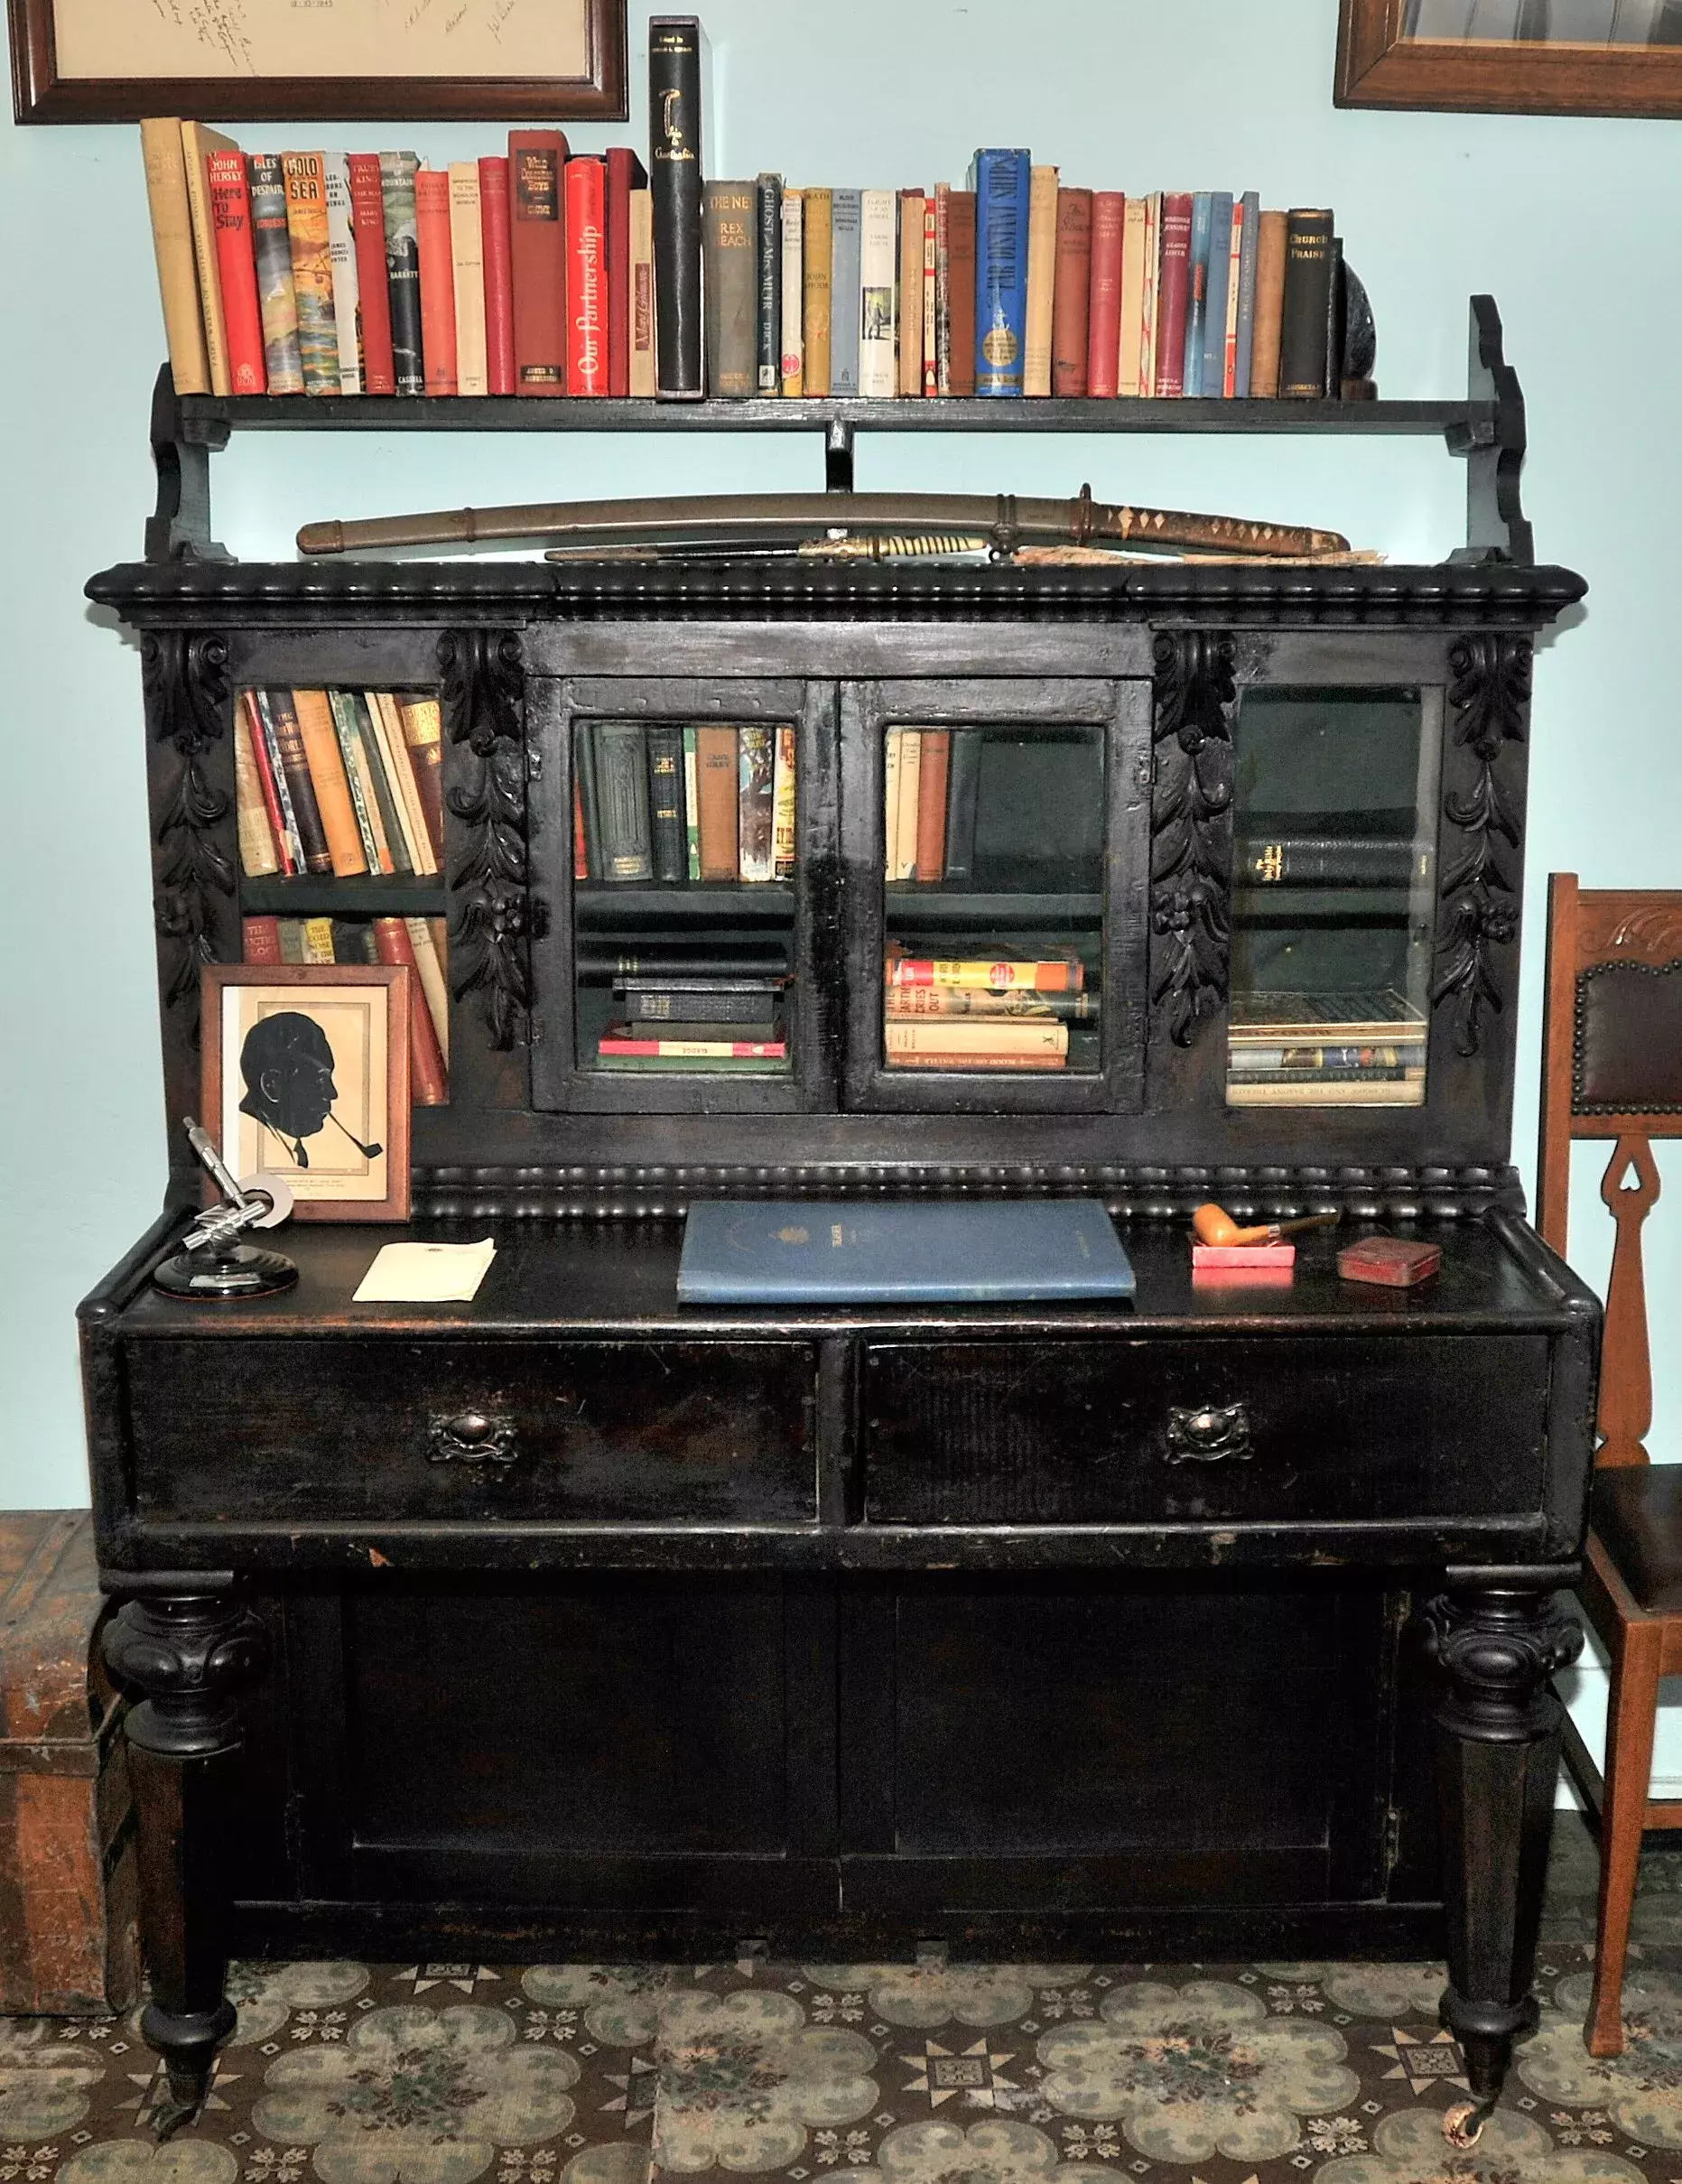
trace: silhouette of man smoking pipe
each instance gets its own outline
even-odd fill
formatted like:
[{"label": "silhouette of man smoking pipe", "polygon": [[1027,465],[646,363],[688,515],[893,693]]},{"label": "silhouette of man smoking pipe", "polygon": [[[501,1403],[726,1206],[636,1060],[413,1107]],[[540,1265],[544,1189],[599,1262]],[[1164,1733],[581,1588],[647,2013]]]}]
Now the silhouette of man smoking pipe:
[{"label": "silhouette of man smoking pipe", "polygon": [[315,1020],[297,1011],[282,1011],[260,1019],[248,1033],[241,1050],[240,1069],[246,1090],[239,1108],[280,1138],[297,1166],[307,1170],[311,1162],[303,1140],[318,1135],[329,1120],[369,1160],[380,1156],[380,1144],[364,1145],[330,1112],[337,1096],[332,1050],[324,1031]]}]

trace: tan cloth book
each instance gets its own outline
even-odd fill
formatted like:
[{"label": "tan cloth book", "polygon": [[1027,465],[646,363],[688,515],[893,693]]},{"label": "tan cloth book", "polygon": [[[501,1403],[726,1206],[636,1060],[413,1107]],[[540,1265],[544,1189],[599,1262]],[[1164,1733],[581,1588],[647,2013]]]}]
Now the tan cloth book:
[{"label": "tan cloth book", "polygon": [[140,127],[153,242],[172,376],[178,395],[212,392],[196,265],[191,209],[187,188],[181,120],[171,117],[142,119]]}]

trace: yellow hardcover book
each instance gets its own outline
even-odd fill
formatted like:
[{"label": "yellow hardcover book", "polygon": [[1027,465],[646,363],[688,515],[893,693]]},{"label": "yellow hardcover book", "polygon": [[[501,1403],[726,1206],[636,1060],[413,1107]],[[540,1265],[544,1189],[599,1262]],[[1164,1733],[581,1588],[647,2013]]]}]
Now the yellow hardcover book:
[{"label": "yellow hardcover book", "polygon": [[652,191],[646,189],[630,191],[629,212],[631,304],[630,314],[629,393],[634,397],[654,397],[656,392],[655,370]]},{"label": "yellow hardcover book", "polygon": [[487,335],[479,169],[476,160],[450,163],[449,182],[457,354],[458,394],[484,396],[488,393]]},{"label": "yellow hardcover book", "polygon": [[1056,1019],[932,1020],[887,1017],[883,1026],[884,1051],[888,1055],[934,1054],[1012,1056],[1065,1055],[1068,1048],[1068,1027]]},{"label": "yellow hardcover book", "polygon": [[898,814],[904,730],[891,730],[887,732],[884,748],[884,875],[890,881],[897,877],[895,864],[898,835]]},{"label": "yellow hardcover book", "polygon": [[299,348],[306,395],[339,395],[342,390],[339,368],[338,327],[334,306],[330,225],[325,186],[325,155],[320,153],[290,153],[283,155],[288,232],[297,315]]},{"label": "yellow hardcover book", "polygon": [[244,705],[234,709],[236,795],[237,835],[242,868],[247,878],[277,874],[281,869],[256,761],[250,725]]},{"label": "yellow hardcover book", "polygon": [[388,692],[367,692],[366,696],[379,752],[396,800],[400,823],[414,870],[419,876],[435,875],[438,867],[404,732],[400,711],[394,694]]},{"label": "yellow hardcover book", "polygon": [[226,324],[216,249],[214,221],[205,161],[209,152],[238,150],[232,139],[196,121],[183,120],[181,125],[184,172],[211,393],[221,396],[233,393]]},{"label": "yellow hardcover book", "polygon": [[780,209],[782,258],[780,394],[785,397],[799,397],[804,391],[803,323],[804,298],[804,192],[785,188]]},{"label": "yellow hardcover book", "polygon": [[295,689],[292,694],[312,786],[314,790],[334,876],[342,878],[366,874],[367,865],[329,699],[325,690]]},{"label": "yellow hardcover book", "polygon": [[1150,392],[1148,380],[1142,381],[1146,316],[1146,246],[1148,205],[1145,199],[1129,196],[1124,204],[1119,316],[1117,392],[1121,396],[1140,396]]},{"label": "yellow hardcover book", "polygon": [[179,117],[142,119],[140,129],[153,242],[172,376],[177,395],[206,394],[211,390],[186,178],[181,122]]},{"label": "yellow hardcover book", "polygon": [[919,730],[901,730],[901,750],[892,878],[898,882],[915,878],[921,763],[922,736]]},{"label": "yellow hardcover book", "polygon": [[1031,167],[1023,393],[1025,396],[1049,396],[1051,389],[1054,294],[1059,171],[1055,165],[1035,165]]},{"label": "yellow hardcover book", "polygon": [[415,968],[446,1067],[449,1056],[449,1010],[446,975],[431,921],[423,916],[406,916],[404,921],[414,951]]},{"label": "yellow hardcover book", "polygon": [[1146,216],[1143,333],[1139,391],[1142,395],[1154,397],[1157,393],[1156,355],[1157,347],[1161,192],[1153,192],[1145,200]]},{"label": "yellow hardcover book", "polygon": [[804,192],[804,273],[803,326],[804,390],[808,395],[829,396],[831,390],[832,270],[832,191],[828,189],[809,189]]},{"label": "yellow hardcover book", "polygon": [[780,880],[794,878],[796,858],[796,739],[795,727],[785,724],[776,729],[773,803],[774,878]]},{"label": "yellow hardcover book", "polygon": [[309,965],[333,964],[336,960],[333,943],[332,922],[330,916],[317,916],[302,921],[302,962]]},{"label": "yellow hardcover book", "polygon": [[923,390],[923,193],[905,191],[899,194],[898,289],[897,320],[897,390],[898,396],[921,396]]}]

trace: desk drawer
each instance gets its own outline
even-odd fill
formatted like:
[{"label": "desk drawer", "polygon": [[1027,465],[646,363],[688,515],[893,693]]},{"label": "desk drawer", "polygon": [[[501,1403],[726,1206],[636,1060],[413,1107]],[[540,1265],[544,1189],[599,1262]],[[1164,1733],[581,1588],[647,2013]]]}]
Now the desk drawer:
[{"label": "desk drawer", "polygon": [[901,1524],[1348,1520],[1498,1515],[1542,1506],[1547,1348],[1544,1336],[1337,1339],[1286,1338],[873,1345],[867,1355],[866,1512],[869,1521]]},{"label": "desk drawer", "polygon": [[144,1341],[130,1346],[128,1373],[136,1496],[143,1515],[311,1521],[492,1517],[558,1520],[814,1521],[816,1511],[813,1417],[815,1359],[810,1347],[790,1343],[728,1344],[302,1341]]}]

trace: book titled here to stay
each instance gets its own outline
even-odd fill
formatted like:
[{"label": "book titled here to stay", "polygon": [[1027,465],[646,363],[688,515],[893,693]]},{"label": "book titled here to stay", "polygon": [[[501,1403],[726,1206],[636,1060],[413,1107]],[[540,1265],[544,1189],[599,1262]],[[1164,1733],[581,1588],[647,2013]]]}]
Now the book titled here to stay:
[{"label": "book titled here to stay", "polygon": [[1134,1274],[1102,1203],[1088,1199],[953,1204],[809,1201],[707,1202],[694,1204],[688,1214],[677,1285],[679,1301],[698,1304],[758,1303],[985,1302],[1132,1296]]}]

